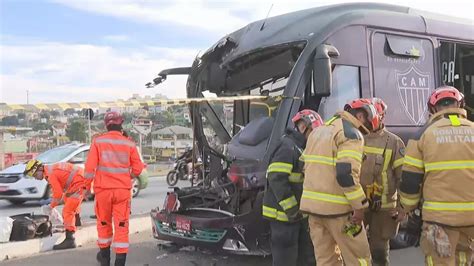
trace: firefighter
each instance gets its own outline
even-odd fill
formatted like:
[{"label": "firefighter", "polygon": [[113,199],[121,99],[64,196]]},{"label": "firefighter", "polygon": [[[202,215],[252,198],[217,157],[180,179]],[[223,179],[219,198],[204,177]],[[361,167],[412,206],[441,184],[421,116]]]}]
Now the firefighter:
[{"label": "firefighter", "polygon": [[456,88],[449,86],[443,86],[432,93],[428,102],[428,107],[431,117],[415,139],[409,141],[405,157],[400,187],[401,205],[406,212],[413,210],[422,202],[423,224],[420,245],[425,255],[426,265],[455,265],[456,258],[459,265],[466,265],[462,257],[467,254],[458,246],[458,256],[454,253],[459,243],[465,242],[470,238],[474,238],[474,194],[472,190],[474,186],[474,123],[466,119],[466,112],[463,108],[464,104],[464,96]]},{"label": "firefighter", "polygon": [[109,265],[110,261],[110,247],[113,246],[116,254],[115,265],[125,265],[127,255],[129,246],[129,222],[131,198],[132,178],[139,176],[142,171],[144,166],[139,156],[136,145],[130,139],[123,135],[122,126],[124,119],[118,112],[111,111],[106,113],[104,118],[104,122],[108,132],[94,138],[92,142],[90,151],[85,166],[85,178],[89,187],[93,180],[95,195],[95,213],[97,217],[98,245],[100,249],[97,258],[101,265]]},{"label": "firefighter", "polygon": [[35,179],[40,180],[46,179],[52,191],[52,199],[49,208],[49,214],[51,213],[52,209],[59,205],[62,199],[64,202],[64,207],[62,213],[66,236],[63,242],[53,246],[53,250],[58,250],[76,248],[76,244],[74,235],[76,230],[76,226],[81,222],[78,221],[80,208],[84,195],[85,185],[84,172],[83,168],[74,165],[69,163],[59,163],[48,165],[43,165],[41,161],[37,160],[31,160],[27,162],[24,174],[28,176],[33,176]]},{"label": "firefighter", "polygon": [[403,163],[403,158],[405,150],[405,145],[401,139],[396,135],[390,132],[385,128],[384,123],[385,114],[387,110],[387,106],[384,101],[378,98],[373,98],[372,101],[380,118],[380,122],[379,127],[374,129],[370,134],[364,136],[365,143],[364,148],[364,157],[361,170],[360,181],[369,202],[369,208],[365,215],[364,223],[369,229],[369,243],[373,265],[389,265],[389,240],[396,235],[400,220],[405,219],[404,215],[398,215],[397,208],[397,190],[401,175],[401,167]]},{"label": "firefighter", "polygon": [[301,198],[304,177],[302,173],[303,162],[299,159],[306,144],[306,140],[313,129],[324,123],[316,111],[305,109],[296,114],[292,119],[295,126],[293,129],[288,128],[280,143],[271,157],[269,166],[267,172],[267,184],[263,202],[263,217],[270,220],[273,265],[293,266],[316,265],[313,249],[308,230],[308,222],[299,211],[299,202]]},{"label": "firefighter", "polygon": [[368,134],[370,129],[379,128],[379,117],[375,108],[369,99],[357,99],[352,101],[344,107],[345,111],[338,113],[309,136],[307,145],[303,155],[305,176],[303,193],[301,203],[301,210],[309,214],[309,227],[317,263],[321,265],[342,265],[336,252],[336,244],[339,248],[345,265],[370,265],[371,257],[366,232],[363,226],[364,210],[369,204],[365,194],[359,182],[364,143],[363,134]]}]

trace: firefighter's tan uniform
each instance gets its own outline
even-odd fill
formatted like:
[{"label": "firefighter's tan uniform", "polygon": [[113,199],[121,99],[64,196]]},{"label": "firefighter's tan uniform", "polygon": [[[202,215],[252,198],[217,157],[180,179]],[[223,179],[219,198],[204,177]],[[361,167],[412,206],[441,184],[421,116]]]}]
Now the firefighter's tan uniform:
[{"label": "firefighter's tan uniform", "polygon": [[369,229],[369,242],[373,263],[375,265],[388,265],[389,261],[389,240],[397,234],[399,224],[391,217],[391,211],[397,207],[398,195],[397,190],[401,175],[405,145],[401,139],[396,135],[390,132],[386,128],[382,128],[365,136],[364,155],[361,172],[360,182],[370,202],[374,205],[381,206],[376,211],[372,205],[366,213],[365,222]]},{"label": "firefighter's tan uniform", "polygon": [[364,228],[356,237],[350,237],[342,232],[343,226],[348,223],[353,209],[362,209],[368,207],[368,202],[359,181],[359,177],[363,153],[364,140],[359,128],[368,133],[367,129],[355,118],[347,112],[341,112],[335,116],[324,125],[314,130],[309,137],[303,157],[305,164],[304,170],[305,176],[300,210],[309,214],[310,233],[315,249],[316,260],[319,265],[342,265],[335,251],[336,245],[339,246],[345,265],[370,265],[371,261],[369,247],[366,233]]},{"label": "firefighter's tan uniform", "polygon": [[469,239],[466,234],[461,234],[459,240],[458,244],[456,248],[456,261],[455,265],[469,266],[474,265],[474,253],[472,249],[474,248],[474,239]]},{"label": "firefighter's tan uniform", "polygon": [[[466,111],[459,108],[451,108],[434,114],[417,138],[409,141],[404,162],[402,177],[400,188],[401,203],[406,212],[415,209],[422,198],[423,233],[420,244],[426,256],[426,265],[455,265],[455,250],[460,238],[468,237],[474,238],[474,123],[466,119]],[[426,232],[435,225],[440,226],[446,233],[450,244],[449,257],[442,257],[438,254],[440,249],[435,249],[429,242],[433,237]]]}]

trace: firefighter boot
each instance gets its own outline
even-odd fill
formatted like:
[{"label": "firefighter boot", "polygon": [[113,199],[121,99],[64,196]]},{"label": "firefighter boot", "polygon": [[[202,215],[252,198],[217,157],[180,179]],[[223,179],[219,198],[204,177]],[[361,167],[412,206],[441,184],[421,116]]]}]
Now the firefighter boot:
[{"label": "firefighter boot", "polygon": [[388,266],[389,264],[388,257],[388,253],[386,250],[380,249],[375,249],[371,251],[372,259],[372,265],[375,266]]},{"label": "firefighter boot", "polygon": [[106,247],[108,248],[100,248],[100,250],[97,254],[96,258],[98,262],[99,262],[101,266],[110,266],[110,247]]},{"label": "firefighter boot", "polygon": [[117,255],[116,253],[115,266],[125,266],[126,259],[127,253],[118,253]]},{"label": "firefighter boot", "polygon": [[80,219],[80,215],[81,214],[77,213],[75,215],[75,226],[82,226],[81,217]]},{"label": "firefighter boot", "polygon": [[53,246],[53,250],[59,250],[76,248],[76,244],[74,234],[74,233],[75,232],[66,230],[66,237],[64,241],[59,244]]}]

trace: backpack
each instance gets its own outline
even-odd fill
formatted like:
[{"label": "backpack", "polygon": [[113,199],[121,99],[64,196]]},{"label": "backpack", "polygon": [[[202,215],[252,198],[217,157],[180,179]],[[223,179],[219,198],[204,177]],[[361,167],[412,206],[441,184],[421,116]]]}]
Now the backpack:
[{"label": "backpack", "polygon": [[25,213],[23,214],[16,215],[9,217],[14,220],[10,237],[10,241],[22,241],[35,238],[36,237],[44,237],[52,235],[52,225],[48,215],[36,215],[33,213]]}]

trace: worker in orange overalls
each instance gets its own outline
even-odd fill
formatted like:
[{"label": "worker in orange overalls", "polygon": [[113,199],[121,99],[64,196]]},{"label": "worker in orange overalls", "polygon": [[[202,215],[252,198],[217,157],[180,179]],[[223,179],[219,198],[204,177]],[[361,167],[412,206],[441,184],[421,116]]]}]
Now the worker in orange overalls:
[{"label": "worker in orange overalls", "polygon": [[80,208],[84,195],[85,184],[84,171],[82,168],[69,163],[59,163],[48,165],[44,165],[38,160],[30,160],[27,164],[24,173],[25,175],[32,176],[38,180],[46,179],[51,187],[53,195],[50,205],[50,210],[58,206],[62,199],[64,200],[63,217],[66,234],[65,240],[61,243],[53,246],[53,250],[58,250],[74,248],[76,247],[74,234],[76,230],[76,220],[79,216]]},{"label": "worker in orange overalls", "polygon": [[125,265],[127,255],[129,246],[129,222],[131,198],[132,178],[139,176],[144,168],[144,165],[139,156],[135,143],[124,135],[122,129],[123,117],[117,112],[113,111],[106,113],[104,120],[108,132],[94,138],[92,142],[90,151],[85,166],[85,177],[88,188],[93,181],[95,196],[95,212],[97,216],[98,244],[100,250],[97,256],[97,260],[103,265],[110,265],[110,245],[114,247],[116,255],[115,265]]}]

